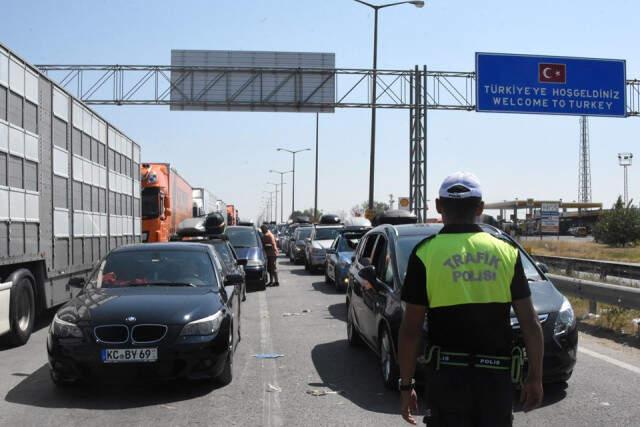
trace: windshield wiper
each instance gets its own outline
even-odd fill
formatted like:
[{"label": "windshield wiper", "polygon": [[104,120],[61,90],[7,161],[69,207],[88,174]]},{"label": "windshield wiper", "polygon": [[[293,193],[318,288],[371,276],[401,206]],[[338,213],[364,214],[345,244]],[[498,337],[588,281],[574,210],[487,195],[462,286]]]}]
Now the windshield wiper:
[{"label": "windshield wiper", "polygon": [[132,283],[125,285],[128,286],[183,286],[198,287],[195,284],[186,282],[147,282],[143,283]]}]

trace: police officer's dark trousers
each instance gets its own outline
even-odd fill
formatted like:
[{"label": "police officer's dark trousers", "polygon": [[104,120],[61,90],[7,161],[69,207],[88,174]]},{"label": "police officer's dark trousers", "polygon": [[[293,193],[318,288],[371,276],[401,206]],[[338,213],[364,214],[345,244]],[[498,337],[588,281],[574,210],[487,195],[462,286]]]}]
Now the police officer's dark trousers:
[{"label": "police officer's dark trousers", "polygon": [[438,370],[428,367],[425,395],[425,406],[432,417],[424,417],[428,427],[499,427],[512,425],[512,408],[513,390],[509,371],[498,371],[475,367],[442,367]]}]

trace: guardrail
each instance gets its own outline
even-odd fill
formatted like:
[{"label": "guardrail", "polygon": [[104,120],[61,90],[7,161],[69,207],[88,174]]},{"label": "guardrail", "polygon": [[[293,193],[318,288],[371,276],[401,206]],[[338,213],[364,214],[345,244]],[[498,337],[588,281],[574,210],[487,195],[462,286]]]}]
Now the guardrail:
[{"label": "guardrail", "polygon": [[597,308],[596,302],[600,302],[608,304],[615,305],[630,309],[640,309],[640,289],[626,286],[615,285],[553,274],[546,274],[558,290],[586,299],[590,300],[590,312],[595,313]]},{"label": "guardrail", "polygon": [[575,272],[584,272],[598,275],[601,280],[605,280],[609,276],[628,279],[640,280],[640,264],[594,260],[576,258],[549,256],[533,255],[535,259],[555,269],[564,270],[564,275],[571,276]]}]

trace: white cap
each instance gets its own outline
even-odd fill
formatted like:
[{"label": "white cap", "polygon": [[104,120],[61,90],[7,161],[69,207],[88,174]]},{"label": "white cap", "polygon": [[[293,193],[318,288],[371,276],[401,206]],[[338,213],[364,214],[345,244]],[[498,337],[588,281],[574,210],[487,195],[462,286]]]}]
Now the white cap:
[{"label": "white cap", "polygon": [[480,184],[476,176],[467,172],[457,172],[450,175],[442,182],[439,192],[439,198],[449,198],[462,199],[475,197],[476,198],[482,198],[482,192]]}]

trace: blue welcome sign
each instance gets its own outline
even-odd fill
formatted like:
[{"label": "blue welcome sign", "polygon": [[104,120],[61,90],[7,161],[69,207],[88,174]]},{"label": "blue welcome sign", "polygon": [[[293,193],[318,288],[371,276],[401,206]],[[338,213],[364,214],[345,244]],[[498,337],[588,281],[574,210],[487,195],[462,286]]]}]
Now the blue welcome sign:
[{"label": "blue welcome sign", "polygon": [[625,97],[626,93],[626,64],[624,60],[601,59],[490,53],[476,53],[476,112],[487,112],[530,113],[621,117],[626,117]]}]

